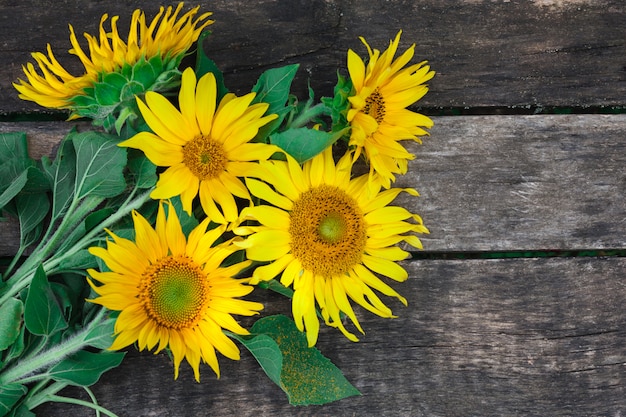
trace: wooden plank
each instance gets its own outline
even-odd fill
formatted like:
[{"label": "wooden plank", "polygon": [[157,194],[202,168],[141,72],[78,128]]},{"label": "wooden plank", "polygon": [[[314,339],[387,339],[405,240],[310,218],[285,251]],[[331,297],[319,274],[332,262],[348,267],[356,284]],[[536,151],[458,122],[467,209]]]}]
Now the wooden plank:
[{"label": "wooden plank", "polygon": [[[428,59],[439,75],[431,82],[431,91],[419,104],[427,107],[556,106],[624,106],[626,94],[626,81],[623,58],[626,54],[626,3],[616,0],[511,1],[493,2],[464,0],[455,3],[427,0],[418,2],[374,0],[366,2],[346,0],[315,0],[294,2],[290,0],[216,0],[202,8],[214,11],[213,36],[206,49],[225,72],[228,86],[240,93],[249,90],[260,73],[267,68],[297,62],[302,65],[295,83],[295,92],[305,98],[308,77],[318,95],[332,95],[336,69],[345,67],[347,48],[365,52],[357,37],[364,36],[377,48],[384,48],[400,29],[404,30],[402,48],[416,42],[416,60]],[[33,0],[20,1],[0,0],[0,40],[0,114],[43,111],[38,106],[18,100],[11,82],[22,76],[21,66],[30,60],[31,51],[45,51],[47,42],[51,44],[59,59],[75,74],[79,74],[79,63],[63,54],[70,48],[67,26],[70,22],[79,34],[85,31],[97,35],[97,25],[103,12],[120,15],[120,32],[125,33],[132,10],[142,7],[151,18],[159,7],[151,0],[119,2],[113,0],[60,2]]]},{"label": "wooden plank", "polygon": [[626,248],[626,123],[626,115],[562,115],[557,116],[489,116],[436,118],[431,134],[422,145],[412,144],[409,149],[418,156],[410,165],[408,175],[399,177],[396,186],[415,186],[423,196],[416,200],[404,195],[397,202],[421,214],[432,233],[423,239],[427,250],[486,250]]},{"label": "wooden plank", "polygon": [[[359,314],[366,333],[359,343],[348,342],[334,329],[322,328],[318,348],[334,362],[363,394],[328,405],[296,408],[289,406],[281,391],[264,376],[249,354],[243,353],[240,363],[221,359],[222,379],[216,381],[207,366],[201,369],[202,383],[195,383],[189,367],[182,368],[179,381],[172,381],[172,366],[166,355],[130,353],[121,366],[108,373],[92,388],[101,404],[122,416],[140,415],[285,416],[429,416],[618,416],[626,410],[626,317],[623,313],[626,291],[623,279],[626,263],[624,258],[540,259],[440,261],[416,261],[405,264],[411,273],[408,282],[394,286],[410,300],[408,309],[391,300],[389,304],[399,318],[387,321],[360,310]],[[38,411],[47,416],[88,416],[94,414],[75,405],[42,406]],[[288,311],[288,305],[271,296],[267,307],[271,312]],[[85,396],[74,389],[73,394]]]},{"label": "wooden plank", "polygon": [[[401,195],[396,202],[422,215],[432,234],[423,237],[425,249],[429,251],[469,251],[559,249],[605,249],[626,247],[626,143],[626,115],[572,115],[542,116],[489,116],[437,117],[430,136],[424,139],[424,145],[408,144],[417,157],[410,165],[409,174],[398,178],[396,185],[402,187],[416,187],[422,195],[419,199]],[[22,130],[29,131],[30,143],[37,146],[35,153],[46,154],[73,124],[57,122],[21,124],[0,123],[0,131]],[[0,240],[0,256],[16,252],[17,228],[0,222],[0,233],[7,238]]]}]

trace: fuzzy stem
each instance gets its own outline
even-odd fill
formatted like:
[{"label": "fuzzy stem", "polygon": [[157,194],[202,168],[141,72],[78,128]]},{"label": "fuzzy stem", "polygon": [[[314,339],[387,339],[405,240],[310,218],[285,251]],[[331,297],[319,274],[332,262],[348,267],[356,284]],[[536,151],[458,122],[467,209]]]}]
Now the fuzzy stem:
[{"label": "fuzzy stem", "polygon": [[56,363],[87,346],[89,342],[87,338],[87,334],[100,325],[106,309],[102,309],[94,319],[89,322],[88,326],[76,334],[46,351],[25,358],[12,367],[0,374],[0,386],[14,382],[17,383],[24,383],[36,381],[46,377],[46,373],[42,374],[33,375],[37,370],[51,366]]}]

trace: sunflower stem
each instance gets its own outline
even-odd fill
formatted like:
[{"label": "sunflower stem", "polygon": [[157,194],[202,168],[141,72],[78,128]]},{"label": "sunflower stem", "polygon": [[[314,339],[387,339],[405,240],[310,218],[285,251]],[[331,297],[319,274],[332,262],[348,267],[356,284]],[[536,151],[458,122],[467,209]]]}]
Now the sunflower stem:
[{"label": "sunflower stem", "polygon": [[89,339],[87,336],[93,329],[100,325],[105,313],[106,309],[101,309],[97,316],[92,320],[88,324],[82,331],[76,333],[64,341],[43,352],[28,356],[4,372],[0,374],[0,386],[11,383],[17,383],[24,384],[37,381],[49,377],[47,371],[40,374],[35,374],[36,371],[54,365],[70,355],[89,345]]},{"label": "sunflower stem", "polygon": [[90,402],[73,398],[54,395],[49,395],[48,400],[52,402],[57,402],[73,404],[79,405],[90,408],[98,412],[100,412],[110,417],[119,417],[114,413],[103,407],[95,403]]},{"label": "sunflower stem", "polygon": [[44,386],[50,383],[50,380],[46,380],[44,379],[38,383],[35,387],[31,388],[28,393],[24,400],[24,404],[26,405],[28,409],[32,409],[38,406],[47,401],[48,396],[53,395],[65,388],[69,384],[64,382],[56,381],[44,388]]},{"label": "sunflower stem", "polygon": [[89,245],[95,237],[105,229],[111,226],[120,220],[134,210],[139,209],[144,203],[150,199],[152,188],[144,193],[133,199],[135,192],[133,191],[127,200],[111,215],[104,220],[97,226],[93,228],[87,233],[69,249],[59,256],[52,258],[44,263],[44,270],[48,271],[51,273],[57,272],[55,268],[84,248]]}]

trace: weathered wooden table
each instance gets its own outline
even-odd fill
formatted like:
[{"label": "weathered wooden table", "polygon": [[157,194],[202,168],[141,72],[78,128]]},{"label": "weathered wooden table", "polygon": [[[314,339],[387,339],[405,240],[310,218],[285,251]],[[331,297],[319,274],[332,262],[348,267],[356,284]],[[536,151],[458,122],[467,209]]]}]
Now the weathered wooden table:
[{"label": "weathered wooden table", "polygon": [[[202,7],[215,12],[209,53],[225,72],[228,85],[239,93],[247,92],[263,69],[295,62],[301,63],[295,91],[305,98],[307,77],[319,94],[331,95],[337,67],[344,67],[347,48],[363,51],[357,36],[365,36],[372,45],[383,49],[399,29],[403,29],[402,48],[416,42],[417,59],[428,59],[437,73],[428,95],[420,102],[421,110],[434,116],[435,126],[422,146],[410,146],[418,158],[410,163],[410,174],[397,180],[398,186],[418,186],[420,199],[399,198],[400,203],[421,214],[432,233],[423,239],[425,251],[403,265],[411,272],[409,282],[394,286],[409,299],[409,307],[391,304],[399,318],[387,321],[365,313],[359,317],[367,333],[359,343],[351,343],[334,330],[323,328],[317,345],[364,395],[324,406],[292,407],[245,351],[240,362],[221,360],[222,377],[219,381],[205,368],[201,384],[194,383],[191,370],[184,367],[179,381],[172,381],[172,366],[166,355],[130,352],[122,365],[105,375],[93,388],[101,404],[122,416],[621,416],[626,410],[626,161],[626,3],[619,0],[382,1],[329,0],[212,1]],[[19,100],[10,83],[18,78],[31,51],[43,51],[49,41],[58,54],[69,48],[67,24],[71,22],[78,32],[95,32],[101,13],[119,14],[122,28],[135,8],[143,8],[151,17],[158,8],[154,1],[0,1],[0,131],[28,131],[34,154],[46,153],[70,129],[68,123],[54,121],[37,106]],[[86,416],[94,414],[83,407],[54,405],[40,406],[37,413],[48,416]],[[10,225],[0,225],[0,250],[9,254],[15,232]],[[269,311],[288,311],[278,299],[270,299]]]}]

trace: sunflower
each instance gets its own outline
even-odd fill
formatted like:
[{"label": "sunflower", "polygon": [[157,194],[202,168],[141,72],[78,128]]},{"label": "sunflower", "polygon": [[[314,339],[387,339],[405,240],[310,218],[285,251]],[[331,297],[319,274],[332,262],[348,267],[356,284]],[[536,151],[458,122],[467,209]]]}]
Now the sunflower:
[{"label": "sunflower", "polygon": [[88,252],[102,259],[111,271],[107,272],[88,270],[90,286],[100,296],[90,301],[120,313],[115,324],[116,337],[110,349],[117,350],[136,342],[140,350],[157,348],[155,354],[168,346],[173,355],[175,374],[177,379],[181,362],[185,357],[194,371],[195,380],[199,381],[199,364],[201,359],[209,364],[219,378],[219,367],[215,350],[233,360],[239,360],[239,349],[224,333],[222,328],[241,335],[250,334],[234,320],[232,314],[251,316],[263,308],[263,304],[237,299],[250,293],[253,288],[232,277],[251,264],[249,260],[226,267],[220,266],[226,257],[238,249],[228,242],[212,246],[225,230],[224,225],[207,231],[208,219],[199,224],[187,237],[183,234],[179,220],[174,209],[169,204],[167,218],[162,203],[159,207],[155,229],[137,212],[133,213],[135,241],[122,238],[109,231],[113,241],[107,241],[107,248],[91,247]]},{"label": "sunflower", "polygon": [[[173,87],[167,71],[175,70],[184,54],[198,38],[203,29],[214,22],[207,19],[212,13],[205,13],[194,19],[200,7],[196,7],[179,17],[183,5],[182,1],[175,10],[171,6],[166,9],[162,7],[154,19],[147,25],[145,13],[136,9],[132,16],[127,41],[123,40],[118,31],[117,24],[119,16],[111,18],[111,31],[107,32],[103,26],[109,15],[105,14],[101,17],[99,37],[85,33],[89,55],[80,46],[73,28],[69,25],[71,48],[69,53],[78,57],[84,68],[83,74],[76,76],[69,73],[57,60],[48,43],[47,54],[36,52],[32,54],[38,68],[30,62],[23,69],[28,81],[20,79],[12,85],[20,92],[19,97],[49,108],[72,109],[75,117],[85,116],[95,118],[104,111],[101,107],[112,106],[109,97],[114,96],[118,99],[134,98],[138,90],[162,90]],[[98,83],[103,83],[102,90],[98,91]],[[94,103],[100,105],[98,109],[93,109]]]},{"label": "sunflower", "polygon": [[361,38],[368,50],[369,60],[367,64],[353,51],[349,49],[347,58],[349,75],[353,85],[352,93],[348,99],[350,104],[347,115],[347,119],[352,129],[349,144],[355,148],[355,160],[363,151],[370,165],[371,180],[388,189],[395,178],[395,174],[405,174],[407,170],[407,161],[415,158],[398,141],[408,139],[421,143],[419,136],[428,134],[422,127],[433,127],[433,122],[427,116],[406,109],[425,95],[428,89],[424,84],[436,74],[423,62],[403,68],[413,58],[415,45],[410,46],[401,56],[394,60],[400,38],[400,31],[385,52],[381,53],[376,49],[372,50],[365,40]]},{"label": "sunflower", "polygon": [[250,93],[240,98],[228,93],[215,109],[217,90],[215,76],[209,72],[196,83],[196,77],[193,70],[189,68],[183,72],[179,100],[180,112],[161,94],[150,92],[146,94],[146,104],[138,99],[139,109],[146,122],[153,132],[141,132],[119,145],[141,149],[154,164],[168,168],[161,174],[151,198],[164,199],[180,195],[185,212],[191,213],[193,199],[199,194],[201,204],[206,214],[215,222],[222,223],[236,221],[239,211],[233,195],[250,200],[250,194],[239,178],[248,175],[255,171],[257,165],[255,161],[267,159],[280,148],[263,143],[248,143],[255,137],[259,128],[277,117],[274,113],[263,117],[269,105],[265,103],[250,105],[256,94]]},{"label": "sunflower", "polygon": [[407,272],[395,262],[404,259],[410,254],[395,245],[403,241],[416,248],[421,248],[421,243],[414,233],[428,233],[420,217],[401,207],[387,205],[402,191],[417,196],[416,190],[394,188],[370,194],[367,185],[369,174],[351,179],[352,156],[348,153],[335,164],[329,148],[301,166],[290,156],[287,161],[267,161],[260,164],[267,170],[263,178],[266,182],[250,178],[246,182],[252,194],[270,204],[243,208],[240,221],[255,220],[259,225],[234,227],[234,232],[248,238],[234,243],[246,250],[247,259],[270,262],[255,269],[251,283],[270,280],[281,273],[280,282],[284,285],[293,287],[292,313],[297,327],[306,331],[309,347],[316,343],[319,327],[316,311],[316,302],[327,325],[339,328],[347,338],[354,341],[359,340],[343,326],[341,318],[342,311],[348,316],[359,331],[363,331],[351,306],[350,299],[373,313],[383,317],[394,317],[390,309],[382,302],[373,289],[387,296],[395,297],[406,305],[406,300],[376,275],[382,275],[396,281],[407,280]]}]

